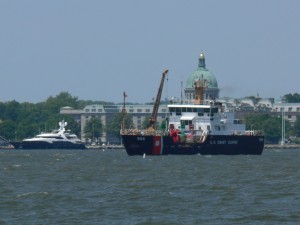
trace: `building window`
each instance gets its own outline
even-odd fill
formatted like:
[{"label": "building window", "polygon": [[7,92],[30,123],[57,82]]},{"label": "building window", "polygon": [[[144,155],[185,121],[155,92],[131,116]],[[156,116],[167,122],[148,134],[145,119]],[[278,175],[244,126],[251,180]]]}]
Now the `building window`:
[{"label": "building window", "polygon": [[89,109],[85,109],[85,112],[89,112]]},{"label": "building window", "polygon": [[134,112],[134,109],[129,109],[129,112],[132,113]]},{"label": "building window", "polygon": [[92,112],[96,112],[96,108],[95,110],[93,107]]},{"label": "building window", "polygon": [[145,111],[146,113],[150,113],[150,109],[146,109]]},{"label": "building window", "polygon": [[299,112],[300,112],[300,108],[297,108],[296,111]]},{"label": "building window", "polygon": [[290,113],[292,111],[292,107],[289,107],[288,110]]},{"label": "building window", "polygon": [[163,109],[160,111],[165,112],[166,112],[166,109]]},{"label": "building window", "polygon": [[140,113],[142,112],[142,109],[137,109],[137,112]]},{"label": "building window", "polygon": [[98,109],[98,112],[102,112],[102,109]]}]

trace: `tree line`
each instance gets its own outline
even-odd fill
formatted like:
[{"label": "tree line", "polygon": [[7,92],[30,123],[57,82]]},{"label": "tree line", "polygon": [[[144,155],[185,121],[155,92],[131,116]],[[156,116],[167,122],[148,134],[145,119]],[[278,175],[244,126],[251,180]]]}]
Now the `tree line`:
[{"label": "tree line", "polygon": [[68,122],[67,129],[69,129],[76,134],[79,135],[81,130],[80,126],[73,117],[59,114],[61,107],[69,106],[75,109],[83,109],[86,105],[95,104],[114,104],[110,102],[85,100],[80,100],[67,92],[62,92],[55,96],[48,97],[46,101],[37,103],[30,103],[28,102],[20,103],[16,101],[0,102],[0,135],[8,140],[21,140],[25,138],[32,137],[41,132],[47,132],[58,129],[58,122],[64,120]]},{"label": "tree line", "polygon": [[[61,107],[69,106],[75,109],[83,109],[85,106],[93,104],[112,105],[115,103],[102,101],[80,100],[67,92],[62,92],[56,96],[50,96],[46,101],[34,104],[29,102],[21,103],[16,101],[0,102],[0,136],[1,136],[9,140],[21,140],[25,138],[32,137],[41,132],[48,132],[58,128],[58,122],[64,120],[68,122],[67,130],[68,129],[80,136],[81,129],[80,124],[76,122],[74,118],[70,116],[62,115],[59,113]],[[263,130],[265,137],[267,143],[279,143],[281,136],[281,118],[275,116],[270,114],[249,114],[245,117],[246,129]],[[102,124],[100,119],[96,117],[87,122],[84,131],[88,139],[100,138],[104,130],[108,133],[118,136],[120,131],[120,126],[122,118],[122,113],[116,113],[109,124],[105,128]],[[299,117],[293,126],[286,120],[286,136],[300,136],[300,120]],[[300,102],[300,95],[296,93],[294,94],[288,94],[284,96],[287,102],[298,103]],[[126,128],[134,128],[131,114],[126,114]],[[149,121],[148,117],[143,121],[141,129],[147,128]],[[161,129],[165,129],[164,122],[157,126]]]}]

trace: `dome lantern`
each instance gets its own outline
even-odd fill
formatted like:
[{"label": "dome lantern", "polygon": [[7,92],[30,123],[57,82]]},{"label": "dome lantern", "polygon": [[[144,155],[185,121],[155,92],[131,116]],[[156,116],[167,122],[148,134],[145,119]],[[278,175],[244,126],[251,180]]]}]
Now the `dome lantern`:
[{"label": "dome lantern", "polygon": [[205,56],[203,52],[201,52],[199,58],[199,60],[198,67],[202,67],[205,68],[206,67],[205,62]]}]

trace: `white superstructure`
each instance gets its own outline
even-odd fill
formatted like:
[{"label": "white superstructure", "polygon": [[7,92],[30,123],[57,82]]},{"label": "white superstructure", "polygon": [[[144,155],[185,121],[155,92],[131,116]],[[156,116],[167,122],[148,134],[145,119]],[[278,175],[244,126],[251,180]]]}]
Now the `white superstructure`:
[{"label": "white superstructure", "polygon": [[195,132],[200,134],[204,132],[204,133],[214,135],[234,135],[245,134],[245,124],[242,124],[240,120],[234,118],[234,112],[226,112],[222,106],[215,102],[210,101],[208,104],[190,105],[182,105],[180,104],[168,105],[169,113],[169,125],[173,124],[175,129],[183,131],[188,131],[192,130]]}]

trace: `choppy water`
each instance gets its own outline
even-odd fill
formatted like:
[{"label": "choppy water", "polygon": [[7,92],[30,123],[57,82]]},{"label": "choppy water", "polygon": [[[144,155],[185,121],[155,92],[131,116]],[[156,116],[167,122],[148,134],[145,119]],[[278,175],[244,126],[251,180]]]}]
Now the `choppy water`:
[{"label": "choppy water", "polygon": [[4,150],[0,151],[0,224],[273,224],[300,224],[300,149],[298,150],[265,150],[261,156],[203,156],[199,155],[189,156],[149,156],[144,159],[140,156],[128,157],[124,150],[53,151],[25,150],[12,151]]}]

